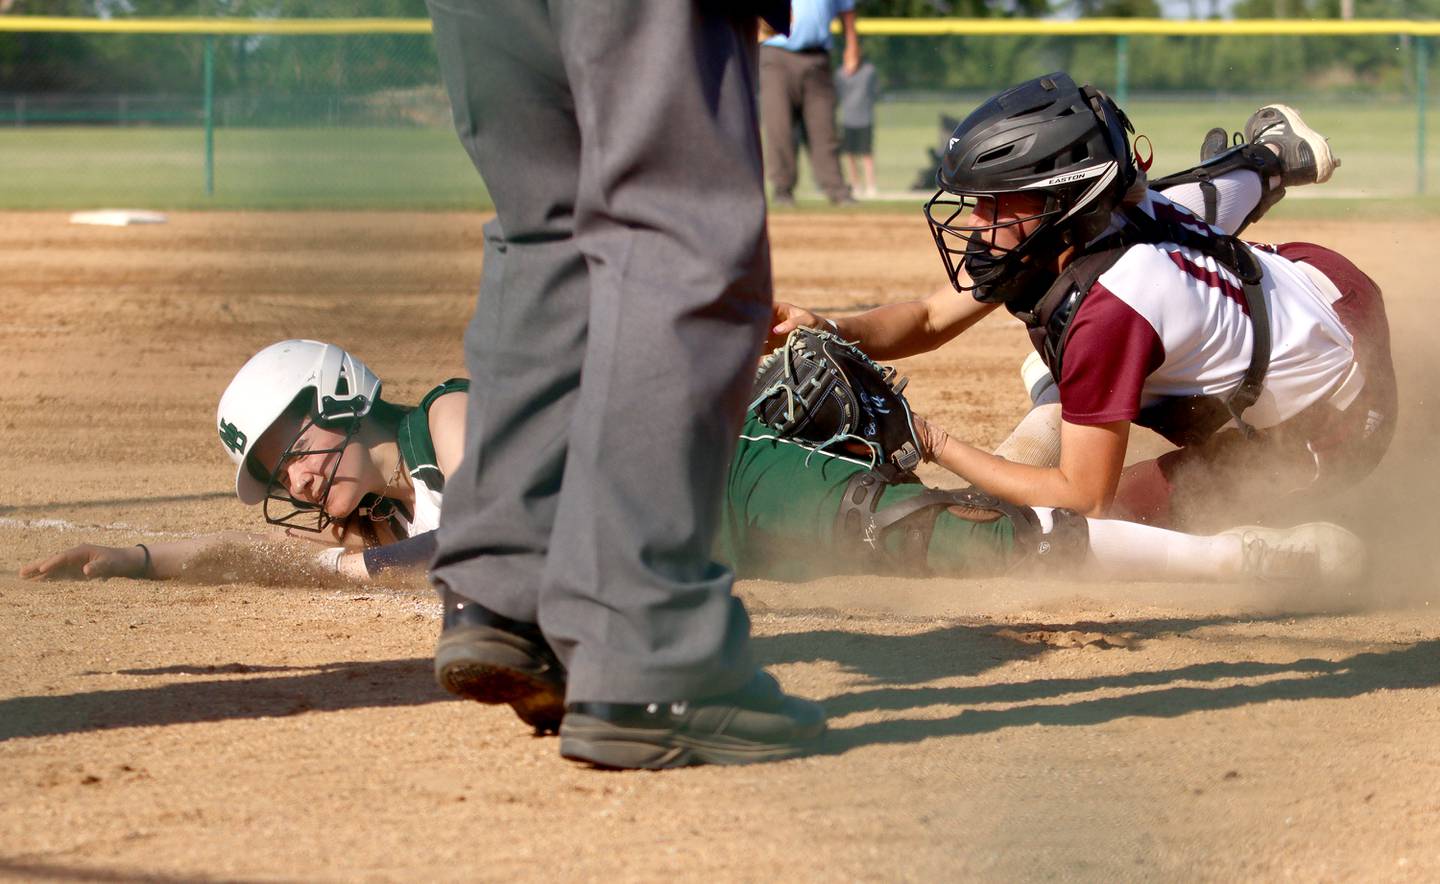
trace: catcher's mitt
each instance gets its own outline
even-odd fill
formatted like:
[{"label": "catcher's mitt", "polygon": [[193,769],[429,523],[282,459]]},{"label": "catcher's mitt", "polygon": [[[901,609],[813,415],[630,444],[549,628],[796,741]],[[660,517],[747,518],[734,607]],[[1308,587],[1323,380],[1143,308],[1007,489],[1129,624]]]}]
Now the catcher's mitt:
[{"label": "catcher's mitt", "polygon": [[800,327],[789,334],[784,345],[765,358],[757,374],[751,409],[759,420],[779,436],[818,451],[833,448],[848,442],[860,442],[868,449],[871,468],[892,480],[913,470],[920,462],[922,449],[903,390],[906,382],[893,368],[878,365],[856,346],[829,332]]}]

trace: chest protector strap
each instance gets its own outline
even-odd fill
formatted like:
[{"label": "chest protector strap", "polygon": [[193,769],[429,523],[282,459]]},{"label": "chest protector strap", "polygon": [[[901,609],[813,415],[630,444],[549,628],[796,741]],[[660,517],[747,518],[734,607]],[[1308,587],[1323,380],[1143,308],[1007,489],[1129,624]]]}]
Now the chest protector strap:
[{"label": "chest protector strap", "polygon": [[1271,334],[1268,311],[1260,284],[1264,271],[1247,245],[1233,236],[1201,234],[1183,225],[1161,221],[1135,209],[1127,214],[1128,224],[1120,231],[1094,244],[1086,253],[1071,262],[1031,310],[1011,311],[1027,325],[1032,343],[1058,382],[1062,376],[1063,358],[1073,318],[1101,275],[1118,261],[1131,245],[1171,243],[1203,253],[1230,271],[1240,280],[1252,330],[1252,356],[1240,384],[1227,396],[1197,395],[1167,398],[1142,410],[1135,422],[1157,432],[1179,447],[1201,443],[1232,419],[1243,434],[1252,437],[1255,431],[1243,418],[1243,413],[1255,403],[1262,390],[1271,357]]},{"label": "chest protector strap", "polygon": [[1152,181],[1149,188],[1162,192],[1178,185],[1197,184],[1201,191],[1205,222],[1215,225],[1218,220],[1219,198],[1215,180],[1234,171],[1250,171],[1255,173],[1259,180],[1261,191],[1260,200],[1236,231],[1236,235],[1242,233],[1247,226],[1260,220],[1285,194],[1285,188],[1277,183],[1283,176],[1283,165],[1278,155],[1264,146],[1247,144],[1231,148],[1196,166]]}]

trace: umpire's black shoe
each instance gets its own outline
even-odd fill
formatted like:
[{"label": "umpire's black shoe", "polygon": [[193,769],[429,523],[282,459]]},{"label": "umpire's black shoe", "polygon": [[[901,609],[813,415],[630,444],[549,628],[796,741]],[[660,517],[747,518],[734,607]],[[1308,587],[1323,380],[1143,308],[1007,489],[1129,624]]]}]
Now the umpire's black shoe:
[{"label": "umpire's black shoe", "polygon": [[774,678],[762,670],[740,691],[703,700],[642,704],[583,702],[569,704],[560,732],[562,757],[603,767],[657,769],[681,767],[694,764],[737,764],[778,760],[801,755],[814,748],[826,729],[825,713],[819,704],[783,693]]},{"label": "umpire's black shoe", "polygon": [[435,672],[438,684],[451,693],[487,704],[509,703],[519,717],[541,734],[557,732],[564,713],[565,671],[536,625],[511,620],[448,590],[442,590],[443,627],[436,651]]}]

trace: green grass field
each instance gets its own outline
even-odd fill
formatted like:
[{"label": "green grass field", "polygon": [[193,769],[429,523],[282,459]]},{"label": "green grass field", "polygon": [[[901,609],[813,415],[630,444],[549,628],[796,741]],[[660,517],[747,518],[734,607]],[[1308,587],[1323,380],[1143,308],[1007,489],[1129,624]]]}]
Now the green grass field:
[{"label": "green grass field", "polygon": [[[1343,164],[1331,181],[1322,187],[1296,190],[1276,211],[1295,217],[1346,217],[1354,214],[1377,216],[1388,212],[1407,215],[1440,213],[1440,140],[1440,114],[1432,110],[1427,116],[1427,197],[1416,198],[1416,109],[1414,104],[1398,100],[1374,104],[1297,102],[1314,128],[1328,135]],[[1220,101],[1135,100],[1127,108],[1138,133],[1148,136],[1155,150],[1151,177],[1178,171],[1198,161],[1199,144],[1210,126],[1221,125],[1238,131],[1264,98],[1249,98]],[[876,151],[877,173],[881,194],[897,194],[914,182],[927,157],[926,148],[938,146],[940,113],[964,116],[942,102],[882,103],[877,109]],[[799,192],[803,205],[820,205],[820,195],[812,189],[808,168],[802,168]],[[966,110],[984,97],[974,95],[963,106]],[[902,204],[911,211],[914,202]]]},{"label": "green grass field", "polygon": [[36,127],[0,130],[0,207],[12,209],[66,209],[108,207],[180,209],[462,209],[490,207],[481,181],[452,131],[431,129],[217,129],[215,135],[215,185],[213,197],[204,194],[204,132],[195,128]]},{"label": "green grass field", "polygon": [[[217,129],[215,141],[215,193],[204,194],[204,131],[194,128],[124,128],[91,126],[0,129],[0,209],[69,209],[107,207],[170,209],[467,209],[488,207],[485,191],[453,133],[444,129],[323,128],[267,129]],[[1299,193],[1285,204],[1286,213],[1323,216],[1362,211],[1379,198],[1375,211],[1440,212],[1440,199],[1416,199],[1415,105],[1398,100],[1384,103],[1304,104],[1307,120],[1329,136],[1344,164],[1330,185]],[[925,149],[939,142],[938,115],[968,109],[975,97],[953,102],[890,102],[879,106],[876,146],[880,190],[888,197],[881,205],[912,211],[917,203],[905,194],[925,161]],[[1131,101],[1129,110],[1139,132],[1148,135],[1155,148],[1155,175],[1192,164],[1203,134],[1212,124],[1239,128],[1259,100],[1238,99],[1222,101]],[[1440,158],[1431,150],[1426,169],[1431,192],[1440,195]],[[800,197],[808,204],[820,205],[802,162]],[[1440,113],[1430,114],[1429,144],[1440,142]]]}]

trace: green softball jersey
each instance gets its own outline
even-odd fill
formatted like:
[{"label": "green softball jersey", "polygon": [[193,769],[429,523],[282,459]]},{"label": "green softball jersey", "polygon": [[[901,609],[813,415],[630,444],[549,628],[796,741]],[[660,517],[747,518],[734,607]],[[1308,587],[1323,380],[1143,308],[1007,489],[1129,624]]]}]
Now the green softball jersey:
[{"label": "green softball jersey", "polygon": [[[728,476],[726,505],[715,547],[715,558],[730,565],[742,577],[797,581],[848,573],[870,573],[884,569],[885,558],[866,548],[858,539],[835,539],[835,526],[844,493],[852,477],[867,470],[864,465],[778,440],[752,416],[748,416]],[[1013,560],[1013,526],[1008,518],[976,523],[945,511],[937,518],[924,565],[937,576],[981,576],[1003,572]],[[888,486],[881,493],[878,510],[926,491],[920,483]],[[901,531],[891,530],[882,540],[890,554],[898,556],[903,540]]]},{"label": "green softball jersey", "polygon": [[438,529],[445,477],[439,468],[429,424],[429,409],[436,399],[451,393],[468,391],[469,381],[461,377],[446,381],[429,391],[415,408],[408,411],[402,419],[397,432],[397,442],[403,463],[412,480],[414,492],[415,510],[408,520],[402,520],[402,527],[408,536]]}]

